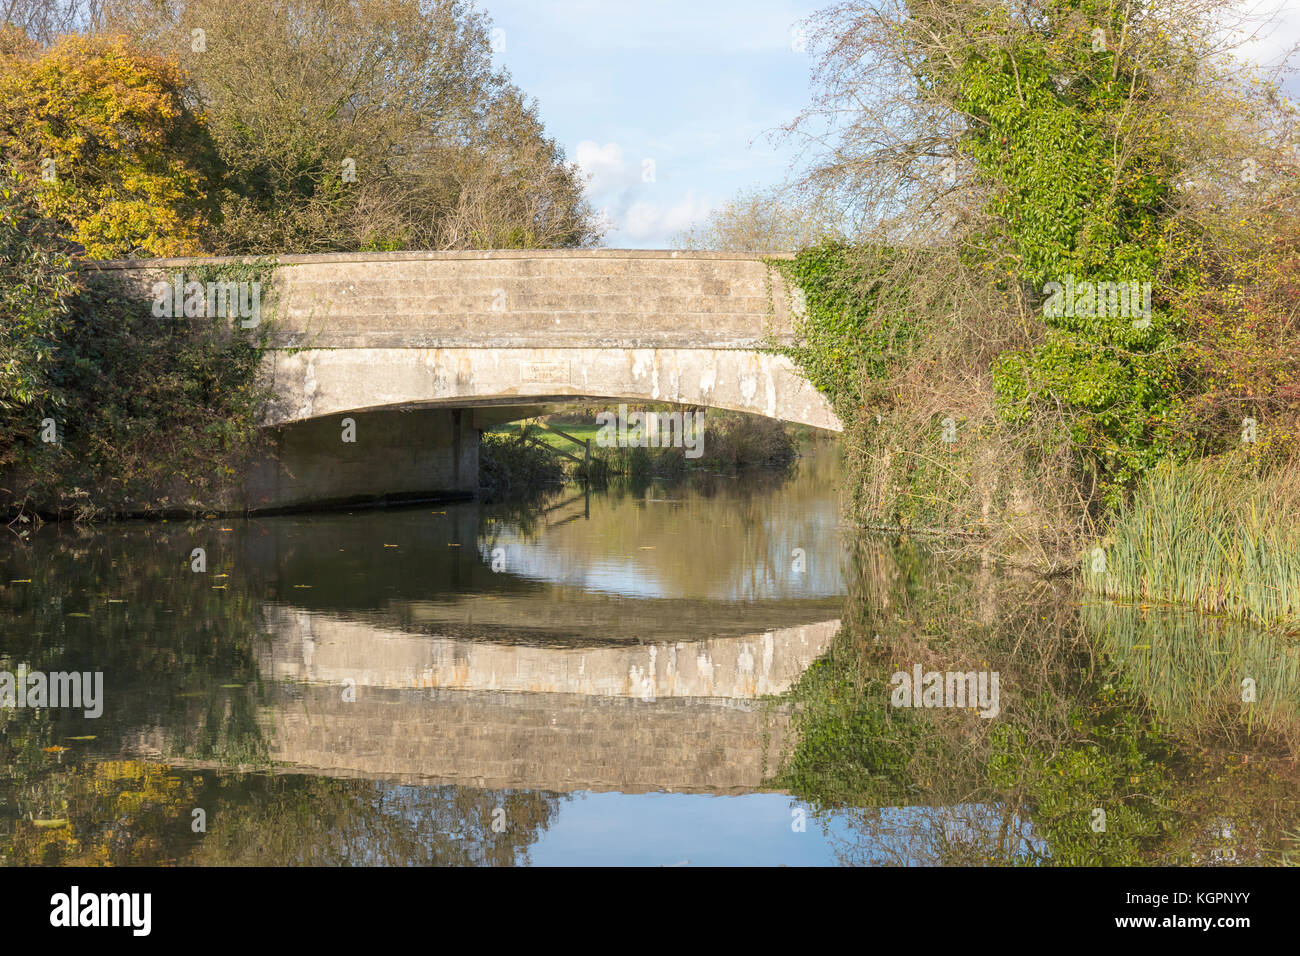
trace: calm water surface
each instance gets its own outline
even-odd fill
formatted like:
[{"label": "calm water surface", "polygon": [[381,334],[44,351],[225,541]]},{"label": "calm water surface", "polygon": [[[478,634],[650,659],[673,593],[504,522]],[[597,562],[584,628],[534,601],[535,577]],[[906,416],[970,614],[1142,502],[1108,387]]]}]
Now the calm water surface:
[{"label": "calm water surface", "polygon": [[[887,705],[887,676],[910,660],[976,667],[982,654],[1004,669],[1005,712],[1030,697],[1026,627],[1045,645],[1031,655],[1066,708],[1103,704],[1176,724],[1180,700],[1150,643],[1179,646],[1179,619],[1152,619],[1050,590],[1018,593],[992,568],[944,562],[906,542],[853,543],[840,529],[840,473],[834,446],[812,446],[793,471],[556,491],[525,507],[461,503],[302,516],[109,525],[91,530],[49,526],[0,550],[0,670],[103,672],[103,716],[92,719],[73,709],[0,708],[0,852],[7,863],[658,865],[1010,862],[1065,860],[1074,829],[1093,833],[1082,810],[1115,767],[1071,766],[1079,792],[1044,794],[1041,779],[989,772],[1009,745],[996,728],[1031,728],[1015,758],[1032,768],[1036,734],[1075,733],[1050,708],[1018,723],[947,713],[923,736]],[[1295,821],[1294,780],[1270,769],[1274,785],[1249,779],[1244,806],[1208,806],[1197,773],[1230,772],[1172,756],[1124,768],[1154,792],[1167,784],[1190,801],[1179,820],[1182,862],[1280,861]],[[1224,638],[1225,655],[1270,675],[1267,726],[1286,729],[1295,681],[1294,656],[1235,631]],[[1078,677],[1080,641],[1142,687],[1118,702]],[[1165,825],[1123,798],[1111,816],[1133,836],[1123,848],[1150,857]],[[1257,765],[1287,756],[1274,736],[1269,753],[1251,741]],[[1057,797],[1080,805],[1071,817],[1050,809]],[[952,753],[982,753],[970,767]]]}]

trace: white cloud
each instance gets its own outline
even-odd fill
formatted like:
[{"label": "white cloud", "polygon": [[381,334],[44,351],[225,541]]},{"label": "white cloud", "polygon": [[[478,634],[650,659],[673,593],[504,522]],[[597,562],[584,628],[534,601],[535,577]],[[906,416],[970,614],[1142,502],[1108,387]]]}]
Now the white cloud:
[{"label": "white cloud", "polygon": [[664,246],[679,232],[687,228],[697,219],[708,214],[712,206],[692,191],[683,196],[668,183],[660,182],[660,171],[653,157],[628,158],[620,144],[610,141],[601,146],[596,140],[583,140],[574,150],[575,159],[588,177],[587,192],[599,209],[598,216],[606,227],[607,240],[615,245]]},{"label": "white cloud", "polygon": [[591,140],[584,140],[576,147],[575,158],[584,173],[590,177],[587,186],[588,193],[593,196],[625,190],[643,184],[653,184],[657,179],[657,161],[652,157],[643,157],[632,160],[625,158],[622,147],[616,143],[606,143],[603,147]]},{"label": "white cloud", "polygon": [[589,194],[596,195],[626,187],[629,183],[627,179],[627,165],[624,159],[622,147],[612,142],[601,146],[593,140],[584,140],[577,145],[574,158],[584,173],[590,177],[587,187]]},{"label": "white cloud", "polygon": [[713,208],[713,204],[691,191],[680,199],[667,205],[649,200],[639,200],[631,204],[617,226],[617,233],[610,238],[615,246],[628,241],[641,245],[666,247],[676,235],[706,217]]}]

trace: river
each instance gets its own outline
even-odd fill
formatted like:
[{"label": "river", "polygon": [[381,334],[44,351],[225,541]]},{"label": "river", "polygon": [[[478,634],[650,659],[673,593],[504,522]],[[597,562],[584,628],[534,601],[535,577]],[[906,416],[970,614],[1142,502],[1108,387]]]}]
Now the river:
[{"label": "river", "polygon": [[[102,674],[101,715],[73,707],[0,707],[0,850],[6,863],[644,865],[900,863],[1281,862],[1300,849],[1293,739],[1298,692],[1296,648],[1170,609],[1123,608],[908,540],[858,539],[841,526],[842,470],[834,443],[810,442],[792,470],[557,488],[522,504],[453,503],[274,517],[45,527],[0,549],[0,672]],[[944,700],[898,707],[895,675],[953,671],[999,675],[997,714]],[[1186,635],[1214,628],[1216,657],[1188,659]],[[1258,698],[1246,714],[1232,696],[1243,672],[1258,682]]]}]

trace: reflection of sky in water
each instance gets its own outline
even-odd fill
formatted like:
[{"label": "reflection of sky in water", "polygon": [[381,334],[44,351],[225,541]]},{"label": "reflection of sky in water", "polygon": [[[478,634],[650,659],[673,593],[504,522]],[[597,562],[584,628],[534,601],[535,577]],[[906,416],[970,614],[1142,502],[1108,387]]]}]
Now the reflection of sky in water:
[{"label": "reflection of sky in water", "polygon": [[[561,803],[557,817],[527,851],[534,865],[690,865],[803,866],[848,863],[927,863],[914,849],[918,838],[923,845],[944,830],[950,838],[963,843],[974,834],[997,835],[1002,816],[992,807],[968,806],[953,808],[907,807],[881,809],[874,827],[864,830],[858,819],[860,812],[814,814],[808,806],[784,794],[762,793],[740,795],[579,793]],[[803,832],[796,831],[794,810],[802,810],[807,822]]]},{"label": "reflection of sky in water", "polygon": [[843,539],[838,532],[839,506],[829,483],[785,495],[780,488],[762,497],[728,500],[726,493],[702,499],[683,489],[675,501],[612,499],[593,493],[589,516],[524,535],[512,524],[497,524],[479,538],[480,560],[490,564],[493,550],[503,548],[505,567],[511,574],[537,581],[635,598],[702,598],[725,602],[828,597],[843,595]]},{"label": "reflection of sky in water", "polygon": [[[508,530],[501,530],[492,546],[480,543],[481,560],[490,563],[492,547],[504,548],[506,567],[515,575],[529,579],[636,598],[705,597],[731,601],[838,596],[843,593],[840,538],[830,529],[811,542],[806,537],[774,532],[771,536],[777,543],[756,561],[735,560],[712,570],[712,580],[696,578],[686,590],[679,581],[666,580],[644,555],[574,555],[569,545],[553,545],[545,539],[529,541]],[[803,548],[803,571],[793,570],[795,547]],[[727,558],[722,548],[719,557]]]},{"label": "reflection of sky in water", "polygon": [[[656,579],[651,569],[647,569],[633,557],[615,560],[607,558],[574,563],[564,549],[550,547],[544,542],[523,542],[517,537],[503,534],[497,546],[505,548],[507,565],[516,575],[530,579],[630,597],[643,598],[670,597],[675,589]],[[490,560],[490,554],[484,552],[484,560]]]}]

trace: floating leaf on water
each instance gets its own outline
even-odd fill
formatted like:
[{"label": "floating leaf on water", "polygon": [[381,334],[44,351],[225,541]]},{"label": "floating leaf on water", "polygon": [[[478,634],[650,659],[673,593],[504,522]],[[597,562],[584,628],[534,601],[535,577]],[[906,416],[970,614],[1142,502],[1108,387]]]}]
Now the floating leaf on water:
[{"label": "floating leaf on water", "polygon": [[12,583],[32,583],[32,579],[14,579],[9,582]]},{"label": "floating leaf on water", "polygon": [[383,544],[383,547],[388,548],[395,548],[401,546],[397,544]]},{"label": "floating leaf on water", "polygon": [[32,821],[35,826],[42,828],[51,828],[67,826],[69,822],[67,818],[59,818],[57,819],[41,819]]},{"label": "floating leaf on water", "polygon": [[218,586],[212,586],[211,590],[212,589],[217,590],[223,590],[228,589],[228,585],[220,585]]},{"label": "floating leaf on water", "polygon": [[300,589],[309,589],[313,587],[312,585],[301,584],[297,584],[292,587]]},{"label": "floating leaf on water", "polygon": [[449,541],[448,546],[451,547],[459,547],[462,546],[458,543],[450,543]]},{"label": "floating leaf on water", "polygon": [[106,603],[126,603],[124,599],[108,599]]},{"label": "floating leaf on water", "polygon": [[92,616],[88,613],[78,612],[71,612],[67,616],[73,617],[88,618]]},{"label": "floating leaf on water", "polygon": [[214,575],[214,578],[227,578],[229,575],[225,573],[220,573],[222,574],[218,574]]},{"label": "floating leaf on water", "polygon": [[227,683],[219,685],[222,688],[241,688],[245,685],[238,683]]},{"label": "floating leaf on water", "polygon": [[52,753],[60,753],[65,752],[68,748],[56,744],[46,748],[42,748],[43,752]]},{"label": "floating leaf on water", "polygon": [[97,735],[84,735],[82,736],[75,736],[64,738],[70,741],[89,741],[97,739]]}]

